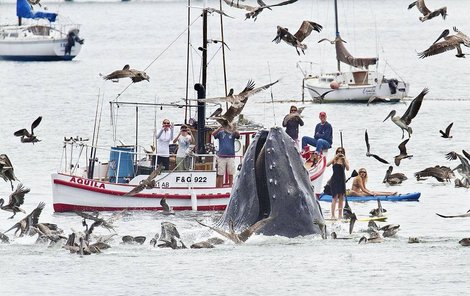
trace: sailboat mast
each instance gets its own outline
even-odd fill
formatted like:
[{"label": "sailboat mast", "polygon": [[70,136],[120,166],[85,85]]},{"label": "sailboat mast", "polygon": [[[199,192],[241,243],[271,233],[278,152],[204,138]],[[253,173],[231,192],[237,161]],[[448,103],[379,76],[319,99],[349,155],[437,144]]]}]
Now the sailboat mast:
[{"label": "sailboat mast", "polygon": [[[220,23],[221,31],[222,49],[223,67],[224,78],[225,94],[226,95],[228,94],[227,89],[227,84],[226,69],[225,52],[225,48],[224,43],[225,45],[224,34],[223,20],[223,16],[224,15],[220,14]],[[222,10],[222,0],[219,0],[219,8],[221,12]],[[228,103],[226,103],[226,107],[228,110]]]},{"label": "sailboat mast", "polygon": [[204,87],[204,89],[207,89],[206,82],[207,84],[207,43],[208,45],[207,38],[207,10],[203,9],[203,34],[202,55],[202,80],[201,82]]},{"label": "sailboat mast", "polygon": [[188,109],[189,89],[189,68],[190,48],[190,28],[191,20],[190,22],[191,10],[191,0],[188,0],[187,22],[187,27],[188,25],[187,32],[187,42],[186,63],[186,83],[185,104],[185,114],[184,123],[187,124],[188,120]]},{"label": "sailboat mast", "polygon": [[[338,17],[337,0],[334,0],[335,18],[336,37],[337,38],[341,37],[340,36],[339,32]],[[340,61],[337,56],[337,67],[339,73],[340,71]]]}]

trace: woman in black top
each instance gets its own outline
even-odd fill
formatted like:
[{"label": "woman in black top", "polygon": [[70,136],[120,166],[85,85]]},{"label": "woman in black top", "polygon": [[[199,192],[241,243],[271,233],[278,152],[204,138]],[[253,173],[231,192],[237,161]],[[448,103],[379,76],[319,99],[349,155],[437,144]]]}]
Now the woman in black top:
[{"label": "woman in black top", "polygon": [[300,115],[296,106],[292,105],[290,108],[290,113],[286,115],[283,121],[283,127],[286,127],[286,133],[295,141],[297,149],[299,149],[299,141],[298,137],[299,131],[299,125],[303,127],[304,123],[300,116]]},{"label": "woman in black top", "polygon": [[342,219],[343,209],[343,204],[344,198],[346,191],[346,187],[345,180],[346,182],[345,169],[349,171],[349,163],[346,157],[344,148],[338,147],[336,151],[334,158],[327,163],[327,166],[333,165],[333,174],[330,181],[331,193],[332,197],[331,210],[331,218],[335,220],[335,213],[336,203],[338,200],[338,219]]}]

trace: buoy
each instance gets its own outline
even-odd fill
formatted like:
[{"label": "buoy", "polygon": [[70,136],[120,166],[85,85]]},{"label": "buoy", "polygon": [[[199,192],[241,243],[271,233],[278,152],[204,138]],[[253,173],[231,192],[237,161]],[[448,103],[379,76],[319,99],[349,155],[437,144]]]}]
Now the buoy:
[{"label": "buoy", "polygon": [[339,89],[339,83],[336,81],[332,81],[330,84],[330,88],[333,89]]}]

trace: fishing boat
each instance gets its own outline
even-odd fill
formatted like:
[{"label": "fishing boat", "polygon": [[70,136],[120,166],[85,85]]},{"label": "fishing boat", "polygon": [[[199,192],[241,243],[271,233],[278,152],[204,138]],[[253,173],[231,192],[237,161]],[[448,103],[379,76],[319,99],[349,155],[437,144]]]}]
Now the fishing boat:
[{"label": "fishing boat", "polygon": [[[330,102],[367,103],[371,101],[398,102],[408,95],[409,87],[409,83],[403,81],[396,78],[386,78],[384,74],[378,70],[378,64],[379,60],[377,57],[367,58],[356,58],[352,56],[346,48],[344,40],[340,36],[338,25],[338,13],[337,0],[334,0],[335,16],[336,38],[332,41],[325,39],[323,40],[334,44],[336,52],[337,68],[337,72],[314,74],[309,74],[304,72],[304,77],[302,82],[303,88],[307,89],[314,101],[322,103]],[[350,71],[341,71],[341,62],[350,66]],[[371,65],[376,65],[376,70],[368,70]]]},{"label": "fishing boat", "polygon": [[[79,36],[79,32],[80,26],[76,24],[68,24],[56,21],[59,17],[57,13],[42,11],[33,11],[32,5],[40,2],[29,2],[29,0],[17,0],[17,7],[18,25],[0,25],[0,60],[29,61],[58,61],[71,60],[77,56],[80,51],[83,41]],[[23,19],[29,19],[29,24],[23,24]]]},{"label": "fishing boat", "polygon": [[[113,143],[111,147],[99,147],[98,139],[101,116],[98,106],[104,104],[97,103],[94,133],[90,144],[88,138],[72,137],[64,138],[63,151],[59,170],[52,174],[52,187],[53,207],[55,212],[80,211],[145,210],[156,211],[164,209],[161,204],[163,197],[173,210],[197,210],[201,211],[224,210],[228,204],[232,189],[226,177],[222,187],[215,186],[217,173],[215,169],[217,142],[211,135],[212,131],[220,126],[217,122],[206,119],[206,103],[198,100],[197,104],[190,104],[188,98],[184,104],[170,103],[124,102],[116,99],[110,102],[110,112],[113,136]],[[169,108],[176,110],[185,110],[184,123],[189,126],[196,140],[193,152],[188,155],[189,169],[185,171],[175,170],[178,166],[172,145],[170,148],[170,165],[168,171],[163,171],[155,177],[153,186],[139,191],[135,194],[129,194],[134,190],[156,169],[155,160],[155,151],[143,149],[138,131],[149,126],[141,114],[150,114],[142,110],[145,108],[153,108],[157,113],[160,109],[166,118]],[[235,163],[239,170],[245,153],[248,149],[255,134],[262,127],[248,123],[242,124],[239,117],[238,130],[241,136],[235,143]],[[133,145],[125,145],[119,141],[116,133],[117,119],[125,118],[127,122],[133,122],[135,132]],[[198,99],[205,99],[207,56],[207,50],[202,50],[202,82],[195,85]],[[307,166],[312,184],[316,184],[323,174],[327,160],[323,158],[314,165]],[[188,110],[197,112],[197,118],[186,120]],[[203,11],[203,27],[206,31],[207,11]],[[203,34],[203,48],[207,49],[207,36]],[[122,115],[127,110],[136,114]],[[316,187],[317,191],[321,191],[321,187]],[[126,127],[126,131],[132,130]]]}]

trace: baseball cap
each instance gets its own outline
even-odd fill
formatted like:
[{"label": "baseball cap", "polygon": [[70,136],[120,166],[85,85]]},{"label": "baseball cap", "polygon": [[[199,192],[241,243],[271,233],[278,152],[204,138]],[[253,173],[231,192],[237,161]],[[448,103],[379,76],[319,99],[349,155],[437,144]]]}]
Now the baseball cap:
[{"label": "baseball cap", "polygon": [[323,111],[319,113],[319,116],[326,116],[326,112]]}]

